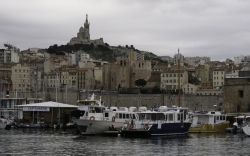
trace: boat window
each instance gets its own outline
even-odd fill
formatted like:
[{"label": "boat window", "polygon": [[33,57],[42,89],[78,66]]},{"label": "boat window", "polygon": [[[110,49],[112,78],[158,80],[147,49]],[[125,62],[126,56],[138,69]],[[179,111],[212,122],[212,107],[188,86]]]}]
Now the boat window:
[{"label": "boat window", "polygon": [[95,108],[95,113],[102,113],[102,110],[100,108],[96,107]]},{"label": "boat window", "polygon": [[91,113],[95,113],[95,111],[94,107],[89,107],[89,112]]},{"label": "boat window", "polygon": [[178,116],[177,120],[179,121],[181,117],[180,114],[177,114]]},{"label": "boat window", "polygon": [[124,116],[127,114],[123,114],[123,119],[127,118]]},{"label": "boat window", "polygon": [[217,116],[217,120],[219,120],[219,116]]},{"label": "boat window", "polygon": [[214,116],[214,123],[216,123],[216,116]]},{"label": "boat window", "polygon": [[115,118],[118,118],[118,115],[120,114],[116,113],[115,116]]},{"label": "boat window", "polygon": [[105,113],[105,117],[109,117],[109,113]]},{"label": "boat window", "polygon": [[159,113],[159,118],[157,119],[161,120],[165,120],[165,115],[161,113],[160,115]]},{"label": "boat window", "polygon": [[223,116],[220,116],[220,120],[223,120]]},{"label": "boat window", "polygon": [[88,116],[88,112],[86,112],[86,116]]},{"label": "boat window", "polygon": [[169,121],[173,121],[173,114],[169,114]]},{"label": "boat window", "polygon": [[165,118],[165,120],[168,120],[168,115],[166,115]]},{"label": "boat window", "polygon": [[123,114],[119,113],[119,118],[122,119],[122,115]]},{"label": "boat window", "polygon": [[223,114],[223,120],[226,120],[226,118]]},{"label": "boat window", "polygon": [[133,119],[137,119],[135,117],[135,114],[133,114]]},{"label": "boat window", "polygon": [[126,114],[126,118],[129,119],[129,114]]}]

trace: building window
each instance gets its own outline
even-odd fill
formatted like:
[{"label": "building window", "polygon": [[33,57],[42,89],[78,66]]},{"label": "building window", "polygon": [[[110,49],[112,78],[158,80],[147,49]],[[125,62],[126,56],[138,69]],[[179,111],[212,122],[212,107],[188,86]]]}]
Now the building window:
[{"label": "building window", "polygon": [[170,77],[172,77],[172,74],[170,74]]},{"label": "building window", "polygon": [[243,90],[239,90],[239,97],[243,97]]}]

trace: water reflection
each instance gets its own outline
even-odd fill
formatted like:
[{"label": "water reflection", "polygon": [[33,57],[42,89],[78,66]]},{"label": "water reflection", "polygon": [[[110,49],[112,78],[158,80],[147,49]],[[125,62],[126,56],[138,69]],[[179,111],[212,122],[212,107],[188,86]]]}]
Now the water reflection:
[{"label": "water reflection", "polygon": [[242,134],[214,133],[192,133],[185,136],[170,137],[170,136],[163,137],[141,138],[106,137],[96,136],[85,136],[75,135],[75,133],[71,131],[64,132],[59,130],[47,129],[39,130],[41,129],[13,129],[9,131],[0,130],[0,155],[77,155],[249,155],[250,149],[248,145],[250,144],[250,138]]}]

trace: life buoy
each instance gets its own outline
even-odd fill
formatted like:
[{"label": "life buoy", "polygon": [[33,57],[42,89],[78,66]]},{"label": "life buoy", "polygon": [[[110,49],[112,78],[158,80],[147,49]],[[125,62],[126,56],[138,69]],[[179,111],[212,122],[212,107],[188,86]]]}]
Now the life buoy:
[{"label": "life buoy", "polygon": [[115,117],[113,115],[112,119],[112,122],[115,122]]},{"label": "life buoy", "polygon": [[96,117],[92,116],[91,115],[90,120],[95,120],[95,118]]}]

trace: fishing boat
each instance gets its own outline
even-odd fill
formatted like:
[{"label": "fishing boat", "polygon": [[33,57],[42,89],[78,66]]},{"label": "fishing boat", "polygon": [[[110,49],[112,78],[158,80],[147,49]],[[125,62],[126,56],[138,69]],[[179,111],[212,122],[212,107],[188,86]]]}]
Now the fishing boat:
[{"label": "fishing boat", "polygon": [[101,134],[106,133],[111,129],[117,133],[121,130],[122,127],[125,121],[125,120],[129,120],[131,112],[135,110],[134,108],[129,110],[128,108],[124,107],[120,107],[119,109],[116,107],[111,107],[109,108],[105,107],[101,100],[95,100],[94,98],[94,94],[93,94],[90,99],[83,100],[79,100],[78,103],[78,110],[71,114],[75,114],[72,120],[76,124],[82,135],[97,135]]},{"label": "fishing boat", "polygon": [[210,112],[202,113],[195,113],[193,116],[193,121],[191,127],[189,128],[189,132],[192,133],[192,132],[196,133],[211,132],[221,132],[225,131],[228,127],[230,122],[226,120],[226,115],[221,113],[220,111],[208,111]]},{"label": "fishing boat", "polygon": [[180,135],[184,135],[188,133],[189,128],[191,124],[191,119],[189,116],[188,112],[188,108],[183,108],[179,107],[167,108],[166,106],[162,106],[156,111],[134,112],[133,116],[134,116],[131,120],[125,123],[123,128],[121,132],[121,136],[128,137],[144,137],[159,136]]}]

